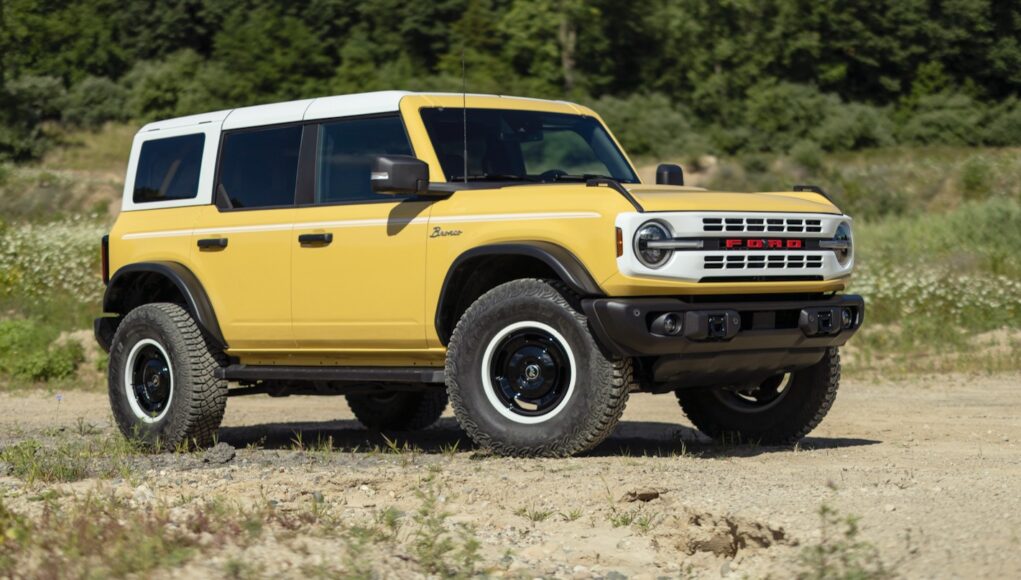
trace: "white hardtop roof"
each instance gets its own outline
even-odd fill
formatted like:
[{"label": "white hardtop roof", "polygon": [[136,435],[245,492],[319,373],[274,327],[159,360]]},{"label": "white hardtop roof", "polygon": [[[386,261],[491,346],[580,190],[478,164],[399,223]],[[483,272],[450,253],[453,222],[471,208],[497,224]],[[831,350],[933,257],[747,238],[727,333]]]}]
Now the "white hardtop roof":
[{"label": "white hardtop roof", "polygon": [[[212,123],[222,123],[222,129],[226,130],[318,119],[392,112],[397,112],[402,98],[408,95],[419,94],[430,96],[461,96],[461,93],[415,93],[407,91],[391,90],[325,97],[237,108],[152,122],[141,128],[140,133]],[[468,97],[500,97],[523,99],[504,95],[469,94]],[[565,101],[545,101],[563,103]],[[543,99],[527,99],[538,101]]]}]

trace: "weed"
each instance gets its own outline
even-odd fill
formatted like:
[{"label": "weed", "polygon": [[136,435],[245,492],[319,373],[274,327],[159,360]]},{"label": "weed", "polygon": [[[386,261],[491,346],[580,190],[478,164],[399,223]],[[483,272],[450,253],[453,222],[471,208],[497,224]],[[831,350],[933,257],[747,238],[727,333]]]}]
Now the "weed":
[{"label": "weed", "polygon": [[44,447],[35,441],[25,441],[4,449],[0,454],[0,459],[9,464],[14,475],[31,484],[38,481],[47,483],[76,481],[87,477],[87,460],[80,447],[64,442],[56,448]]},{"label": "weed", "polygon": [[797,577],[802,580],[829,580],[833,579],[878,580],[892,578],[896,575],[885,566],[876,547],[860,538],[859,518],[855,516],[842,516],[834,509],[823,503],[819,510],[821,536],[818,543],[803,547],[799,559],[801,570]]},{"label": "weed", "polygon": [[529,507],[522,506],[514,511],[515,515],[521,516],[533,522],[541,522],[550,518],[555,513],[552,509]]},{"label": "weed", "polygon": [[583,514],[582,510],[578,508],[573,508],[566,513],[562,512],[560,514],[566,521],[571,522],[578,520]]},{"label": "weed", "polygon": [[421,503],[413,518],[417,527],[412,537],[412,549],[418,564],[429,573],[448,577],[465,578],[475,575],[481,558],[478,552],[480,544],[469,527],[462,526],[456,536],[447,531],[445,523],[450,514],[440,509],[438,493],[431,486],[417,493]]}]

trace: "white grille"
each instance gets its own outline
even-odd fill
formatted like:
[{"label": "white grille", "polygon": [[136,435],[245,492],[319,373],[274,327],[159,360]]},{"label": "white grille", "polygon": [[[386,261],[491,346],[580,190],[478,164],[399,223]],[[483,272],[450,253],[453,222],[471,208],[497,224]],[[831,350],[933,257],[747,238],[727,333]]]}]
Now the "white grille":
[{"label": "white grille", "polygon": [[787,233],[822,233],[822,223],[820,219],[757,217],[703,217],[702,222],[703,232],[764,232]]},{"label": "white grille", "polygon": [[821,269],[823,265],[823,256],[811,254],[710,254],[704,256],[703,266],[707,270],[754,269]]}]

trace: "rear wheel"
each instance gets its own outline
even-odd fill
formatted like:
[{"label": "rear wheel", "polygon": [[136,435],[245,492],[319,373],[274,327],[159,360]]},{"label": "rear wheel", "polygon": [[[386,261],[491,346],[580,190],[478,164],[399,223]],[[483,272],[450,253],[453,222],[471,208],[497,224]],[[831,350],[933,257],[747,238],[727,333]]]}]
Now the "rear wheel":
[{"label": "rear wheel", "polygon": [[222,419],[227,397],[227,383],[214,377],[214,370],[224,363],[223,356],[208,340],[189,313],[179,305],[168,303],[155,303],[141,306],[128,313],[117,329],[111,345],[108,375],[109,396],[114,417],[123,435],[156,449],[175,449],[185,446],[205,446],[211,444]]},{"label": "rear wheel", "polygon": [[839,354],[837,348],[830,348],[819,362],[812,366],[795,372],[773,377],[758,385],[728,388],[677,390],[676,395],[685,414],[698,430],[717,440],[735,443],[758,443],[772,445],[792,444],[805,436],[822,421],[835,400],[840,378]]},{"label": "rear wheel", "polygon": [[440,388],[421,392],[395,392],[375,394],[356,394],[346,395],[347,403],[355,416],[361,424],[370,429],[381,430],[421,430],[433,425],[441,416],[447,405],[447,393]]},{"label": "rear wheel", "polygon": [[591,449],[610,435],[625,406],[631,381],[630,359],[614,361],[604,357],[588,330],[587,320],[576,305],[577,299],[558,282],[526,278],[504,284],[484,294],[461,316],[448,346],[446,370],[448,393],[458,422],[478,445],[504,455],[527,456],[567,456]]}]

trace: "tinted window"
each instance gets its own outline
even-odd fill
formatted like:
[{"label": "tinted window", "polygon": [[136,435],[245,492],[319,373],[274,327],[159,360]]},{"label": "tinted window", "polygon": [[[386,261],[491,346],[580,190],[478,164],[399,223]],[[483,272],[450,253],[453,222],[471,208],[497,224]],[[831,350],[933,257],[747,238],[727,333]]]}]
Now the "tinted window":
[{"label": "tinted window", "polygon": [[223,140],[218,174],[217,195],[218,201],[226,196],[232,208],[249,208],[293,205],[302,130],[301,125],[280,128],[266,129],[226,134]]},{"label": "tinted window", "polygon": [[483,109],[435,108],[421,110],[422,118],[448,181],[463,180],[465,171],[465,114],[467,119],[468,180],[485,181],[580,181],[599,176],[611,177],[622,182],[636,182],[637,178],[630,166],[605,129],[596,119],[580,115],[497,109]]},{"label": "tinted window", "polygon": [[196,134],[146,141],[142,145],[136,172],[133,199],[136,203],[189,199],[196,197],[198,186],[204,142],[205,138],[203,134]]},{"label": "tinted window", "polygon": [[412,155],[411,147],[402,123],[398,116],[337,121],[322,125],[317,166],[318,175],[315,199],[317,203],[331,203],[385,198],[392,199],[389,195],[385,196],[373,193],[370,184],[371,163],[374,157],[382,154]]}]

